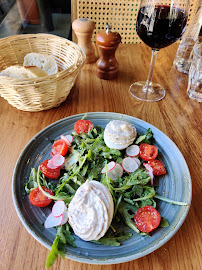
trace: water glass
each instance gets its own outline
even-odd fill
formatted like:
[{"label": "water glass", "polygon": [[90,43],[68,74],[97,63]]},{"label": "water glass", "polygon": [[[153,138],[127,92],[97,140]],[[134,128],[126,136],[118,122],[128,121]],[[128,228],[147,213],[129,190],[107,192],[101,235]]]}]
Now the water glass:
[{"label": "water glass", "polygon": [[175,60],[174,58],[174,63],[173,63],[176,69],[180,72],[187,74],[189,73],[190,66],[191,64],[192,58],[191,56],[192,52],[195,42],[196,41],[189,37],[183,38],[180,44],[176,53]]},{"label": "water glass", "polygon": [[193,59],[190,67],[189,74],[189,81],[188,85],[187,92],[190,98],[195,100],[199,102],[202,102],[202,43],[197,44],[197,42],[193,49]]}]

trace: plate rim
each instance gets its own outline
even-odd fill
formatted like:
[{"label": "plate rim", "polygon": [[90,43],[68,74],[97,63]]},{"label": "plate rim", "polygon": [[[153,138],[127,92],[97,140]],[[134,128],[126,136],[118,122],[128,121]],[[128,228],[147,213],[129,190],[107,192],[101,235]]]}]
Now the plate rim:
[{"label": "plate rim", "polygon": [[104,112],[101,111],[97,112],[89,112],[76,114],[65,117],[54,122],[45,127],[32,137],[32,138],[25,146],[22,150],[16,162],[13,173],[12,178],[12,197],[14,206],[18,216],[23,225],[30,234],[41,244],[45,247],[50,250],[51,246],[46,242],[39,237],[30,227],[26,222],[19,208],[17,201],[16,202],[15,179],[16,171],[21,160],[26,151],[29,146],[35,139],[35,137],[39,136],[55,125],[61,122],[66,121],[66,119],[75,118],[79,117],[82,118],[85,114],[93,116],[95,114],[101,115],[105,114],[108,116],[115,116],[128,117],[136,121],[138,121],[142,124],[146,124],[150,126],[152,130],[156,130],[166,137],[167,140],[178,150],[180,155],[186,166],[187,174],[187,179],[188,179],[187,183],[189,191],[189,197],[187,206],[180,206],[182,207],[186,207],[178,223],[175,227],[173,231],[169,232],[164,238],[159,240],[158,244],[147,249],[140,253],[140,252],[134,254],[119,258],[102,259],[86,258],[79,256],[68,254],[68,252],[65,252],[65,257],[74,261],[82,263],[100,265],[109,265],[123,263],[138,259],[143,257],[155,251],[168,242],[177,232],[184,222],[190,209],[192,197],[192,182],[190,172],[187,164],[185,159],[180,150],[174,142],[164,133],[162,131],[151,124],[143,120],[130,115],[120,113],[110,112]]}]

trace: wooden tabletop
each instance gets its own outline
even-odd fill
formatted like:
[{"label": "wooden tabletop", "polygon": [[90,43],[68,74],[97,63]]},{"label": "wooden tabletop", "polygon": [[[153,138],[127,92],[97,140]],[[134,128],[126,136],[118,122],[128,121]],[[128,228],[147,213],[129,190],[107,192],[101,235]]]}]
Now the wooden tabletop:
[{"label": "wooden tabletop", "polygon": [[201,218],[201,181],[202,177],[201,164],[201,121],[202,117],[199,103],[190,99],[186,92],[188,78],[174,69],[172,65],[178,45],[174,44],[160,51],[157,60],[154,73],[153,81],[161,84],[166,90],[166,95],[163,100],[156,102],[142,102],[131,97],[129,93],[129,87],[133,82],[146,79],[150,62],[151,50],[145,44],[129,45],[119,45],[116,55],[119,65],[119,78],[112,81],[101,80],[95,76],[96,64],[86,64],[82,69],[75,84],[66,101],[57,108],[36,113],[20,111],[8,104],[6,100],[0,97],[0,125],[1,129],[0,136],[1,147],[0,156],[0,202],[1,227],[0,232],[0,270],[34,270],[45,269],[45,263],[49,250],[42,246],[29,234],[20,221],[15,210],[12,199],[11,190],[12,175],[16,161],[22,150],[33,136],[48,125],[62,118],[79,113],[100,111],[121,113],[133,116],[148,122],[164,132],[178,147],[185,158],[189,168],[193,185],[192,203],[187,218],[175,236],[159,249],[144,257],[127,263],[103,266],[90,265],[72,261],[67,259],[63,260],[59,258],[51,269],[58,270],[111,270],[178,269],[202,269],[201,256],[201,238],[200,224]]}]

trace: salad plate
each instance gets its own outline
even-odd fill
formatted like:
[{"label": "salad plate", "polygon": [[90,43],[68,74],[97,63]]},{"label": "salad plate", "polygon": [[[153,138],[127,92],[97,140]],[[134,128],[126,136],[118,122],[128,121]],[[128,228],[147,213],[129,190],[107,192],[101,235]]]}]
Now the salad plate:
[{"label": "salad plate", "polygon": [[[182,206],[170,204],[166,202],[156,199],[157,205],[157,209],[162,217],[168,221],[169,227],[159,227],[148,236],[139,235],[125,225],[120,225],[124,231],[133,233],[133,236],[125,241],[119,246],[106,246],[84,241],[74,235],[76,248],[66,245],[66,257],[70,259],[84,263],[95,264],[114,264],[121,263],[137,259],[146,255],[156,250],[170,240],[179,229],[183,223],[189,211],[191,200],[192,187],[190,174],[185,160],[180,151],[171,139],[158,129],[145,121],[127,115],[107,112],[92,112],[87,114],[86,119],[91,121],[94,125],[101,125],[104,129],[108,122],[112,120],[124,120],[132,123],[141,135],[150,127],[154,135],[155,143],[159,150],[159,158],[164,163],[167,173],[157,178],[155,185],[158,194],[175,201],[183,202],[187,204]],[[51,212],[51,207],[45,207],[43,208],[35,207],[31,204],[25,191],[25,184],[28,180],[32,168],[37,169],[41,162],[50,158],[50,151],[54,140],[59,139],[61,135],[71,134],[74,129],[74,123],[78,120],[82,118],[85,114],[77,114],[60,120],[48,126],[39,132],[26,146],[23,150],[18,159],[13,173],[12,186],[12,193],[14,205],[18,215],[21,221],[30,234],[46,248],[51,249],[51,247],[56,235],[56,228],[47,229],[43,226],[46,218]]]}]

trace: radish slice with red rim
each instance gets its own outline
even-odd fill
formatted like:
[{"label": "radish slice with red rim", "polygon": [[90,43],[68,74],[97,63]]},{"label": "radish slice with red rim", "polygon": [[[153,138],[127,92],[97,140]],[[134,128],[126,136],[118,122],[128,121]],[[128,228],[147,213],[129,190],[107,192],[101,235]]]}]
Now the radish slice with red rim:
[{"label": "radish slice with red rim", "polygon": [[65,138],[67,138],[71,144],[73,141],[73,136],[71,135],[66,135]]},{"label": "radish slice with red rim", "polygon": [[71,146],[71,142],[72,143],[74,138],[73,137],[72,135],[65,135],[67,136],[62,135],[60,136],[62,140],[66,141],[67,145],[70,146]]},{"label": "radish slice with red rim", "polygon": [[[107,171],[110,172],[114,167],[115,169],[116,163],[114,161],[112,161],[108,163],[107,166]],[[102,170],[101,172],[105,174],[106,174],[106,165]]]},{"label": "radish slice with red rim", "polygon": [[118,176],[120,176],[120,178],[123,174],[123,167],[118,163],[116,163],[116,165],[115,169],[117,170]]},{"label": "radish slice with red rim", "polygon": [[138,166],[139,167],[141,163],[139,159],[134,157],[132,158],[137,162]]},{"label": "radish slice with red rim", "polygon": [[44,225],[45,228],[50,228],[58,226],[61,224],[63,217],[62,215],[58,217],[54,217],[51,212],[50,215],[47,217],[45,222]]},{"label": "radish slice with red rim", "polygon": [[63,224],[67,223],[68,219],[68,212],[66,209],[62,215],[62,220],[60,225],[65,225]]},{"label": "radish slice with red rim", "polygon": [[108,177],[112,178],[110,179],[116,181],[119,176],[120,178],[123,174],[123,170],[122,166],[118,163],[116,163],[116,165],[112,170],[108,172]]},{"label": "radish slice with red rim", "polygon": [[[63,135],[61,135],[61,139],[65,141],[68,146],[71,146],[71,142],[70,142],[68,138],[67,140],[67,137]],[[69,136],[70,136],[70,135],[69,134]]]},{"label": "radish slice with red rim", "polygon": [[57,154],[53,156],[52,161],[54,166],[59,167],[63,165],[65,161],[65,159],[62,155],[58,154]]},{"label": "radish slice with red rim", "polygon": [[49,159],[47,165],[48,168],[51,169],[55,169],[59,167],[57,165],[56,167],[53,163],[53,160],[51,159]]},{"label": "radish slice with red rim", "polygon": [[126,152],[127,155],[133,157],[137,156],[138,154],[139,156],[139,146],[137,145],[129,145],[131,146],[127,147]]},{"label": "radish slice with red rim", "polygon": [[154,180],[153,170],[151,166],[147,163],[143,163],[143,164],[147,171],[151,179],[151,185],[153,185],[153,178]]},{"label": "radish slice with red rim", "polygon": [[138,165],[136,161],[131,157],[127,157],[123,159],[122,166],[125,171],[129,173],[133,173],[134,171],[138,169],[139,166]]},{"label": "radish slice with red rim", "polygon": [[66,205],[65,205],[64,201],[60,200],[56,202],[53,206],[52,210],[52,214],[54,217],[58,217],[62,215],[67,209]]}]

